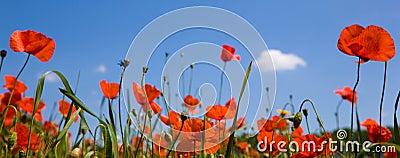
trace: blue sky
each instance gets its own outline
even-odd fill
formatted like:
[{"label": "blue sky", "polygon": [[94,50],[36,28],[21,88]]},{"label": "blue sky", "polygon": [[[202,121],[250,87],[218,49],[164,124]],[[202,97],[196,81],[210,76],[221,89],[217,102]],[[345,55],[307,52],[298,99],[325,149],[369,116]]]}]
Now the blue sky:
[{"label": "blue sky", "polygon": [[[23,63],[26,56],[24,53],[14,53],[8,48],[9,34],[18,29],[32,29],[42,32],[56,40],[56,51],[49,63],[41,63],[36,59],[32,58],[20,79],[30,86],[26,96],[33,96],[38,79],[41,73],[53,69],[61,71],[74,86],[79,71],[81,76],[77,94],[90,108],[97,112],[102,96],[99,86],[99,81],[103,79],[118,82],[121,68],[116,64],[124,58],[132,41],[142,28],[159,16],[179,8],[193,6],[210,6],[222,8],[234,12],[245,19],[254,26],[263,38],[270,49],[275,49],[287,54],[294,54],[305,62],[306,66],[297,66],[295,70],[277,71],[277,77],[275,109],[283,106],[287,101],[290,94],[294,96],[293,100],[297,108],[303,99],[309,98],[314,101],[324,122],[328,129],[333,129],[336,125],[333,113],[340,98],[332,92],[338,87],[353,86],[356,76],[356,70],[355,57],[351,57],[339,52],[336,46],[340,31],[346,26],[357,23],[366,26],[373,24],[383,27],[390,33],[395,42],[395,46],[399,48],[400,16],[398,9],[399,1],[341,1],[327,2],[315,1],[309,4],[297,1],[287,2],[251,1],[253,2],[235,1],[142,1],[138,2],[128,1],[76,1],[43,1],[39,2],[25,1],[1,1],[2,11],[0,21],[0,48],[9,51],[8,55],[1,73],[15,75]],[[361,80],[358,88],[359,102],[359,109],[361,120],[368,118],[378,119],[379,104],[383,75],[383,63],[375,62],[369,62],[361,66]],[[392,125],[395,98],[400,86],[399,72],[400,62],[396,55],[389,63],[387,85],[384,106],[384,124]],[[60,82],[47,81],[42,99],[46,102],[45,118],[48,118],[54,102],[62,98],[57,92],[57,87],[61,86]],[[165,51],[174,52],[181,47],[185,40],[177,38],[177,41],[166,42],[169,46],[159,47],[171,50],[157,50],[162,56]],[[341,124],[349,126],[350,112],[350,107],[348,102],[344,102],[341,108]],[[200,37],[199,33],[188,33],[186,37],[188,41],[195,41]],[[313,114],[309,117],[315,130],[317,123]],[[214,40],[216,44],[224,44],[225,40],[230,41],[224,38]],[[161,64],[165,61],[161,58],[154,61]]]}]

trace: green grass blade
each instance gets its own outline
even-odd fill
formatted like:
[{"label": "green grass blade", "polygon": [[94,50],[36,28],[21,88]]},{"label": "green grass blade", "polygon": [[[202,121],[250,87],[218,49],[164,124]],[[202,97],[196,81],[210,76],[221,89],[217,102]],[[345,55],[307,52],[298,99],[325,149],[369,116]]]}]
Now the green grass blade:
[{"label": "green grass blade", "polygon": [[[83,110],[97,119],[102,124],[108,127],[109,129],[110,130],[112,130],[112,128],[110,128],[110,125],[104,121],[87,107],[88,106],[84,105],[82,101],[73,94],[70,92],[66,90],[60,88],[59,90],[66,96],[74,102],[76,106],[77,106]],[[113,149],[117,149],[118,147],[118,143],[116,140],[116,135],[115,138],[111,139],[110,133],[111,132],[107,130],[105,130],[106,140],[107,144],[113,144],[105,146],[106,150],[106,157],[112,157],[113,146],[117,146]],[[118,152],[118,150],[113,150],[116,152]],[[116,154],[114,154],[114,157],[118,155]],[[114,133],[116,133],[115,132],[110,131]]]},{"label": "green grass blade", "polygon": [[243,81],[239,97],[237,105],[237,107],[235,115],[233,122],[232,129],[230,130],[233,130],[232,134],[230,135],[228,144],[227,149],[225,156],[225,158],[230,158],[232,150],[233,150],[234,146],[234,138],[236,127],[237,118],[239,107],[241,100],[242,97],[247,84],[248,79],[251,71],[252,65],[252,61],[251,61],[246,71],[246,74]]}]

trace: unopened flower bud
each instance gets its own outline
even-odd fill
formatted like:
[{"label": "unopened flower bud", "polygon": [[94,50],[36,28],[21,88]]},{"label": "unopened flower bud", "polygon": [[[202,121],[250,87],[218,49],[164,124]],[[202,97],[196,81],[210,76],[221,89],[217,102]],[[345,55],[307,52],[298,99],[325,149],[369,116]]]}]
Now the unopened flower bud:
[{"label": "unopened flower bud", "polygon": [[153,110],[149,110],[148,109],[147,114],[149,117],[150,118],[152,118],[154,114]]},{"label": "unopened flower bud", "polygon": [[169,53],[167,52],[165,52],[165,56],[168,57],[169,55]]},{"label": "unopened flower bud", "polygon": [[9,150],[12,150],[14,147],[16,143],[17,139],[17,133],[16,132],[12,132],[9,138],[8,139],[7,143],[8,145]]},{"label": "unopened flower bud", "polygon": [[81,152],[82,152],[80,148],[76,147],[78,148],[73,149],[71,152],[71,156],[75,158],[79,158],[81,156]]},{"label": "unopened flower bud", "polygon": [[147,65],[146,67],[145,65],[143,68],[143,73],[147,73],[148,69]]},{"label": "unopened flower bud", "polygon": [[5,50],[1,50],[0,53],[1,58],[2,58],[6,57],[7,53],[7,51]]},{"label": "unopened flower bud", "polygon": [[308,109],[303,109],[302,111],[305,117],[309,116],[308,115]]},{"label": "unopened flower bud", "polygon": [[136,117],[137,117],[137,111],[138,110],[134,109],[132,111],[133,116]]},{"label": "unopened flower bud", "polygon": [[193,62],[190,66],[191,70],[192,69],[194,68],[194,64]]},{"label": "unopened flower bud", "polygon": [[181,113],[181,118],[182,122],[186,121],[188,119],[187,112],[186,113],[185,111]]},{"label": "unopened flower bud", "polygon": [[81,126],[81,131],[84,136],[86,134],[88,129],[86,128],[88,127],[84,126],[82,128]]},{"label": "unopened flower bud", "polygon": [[131,126],[132,122],[131,118],[129,117],[128,116],[127,123],[128,127]]},{"label": "unopened flower bud", "polygon": [[165,139],[168,143],[172,143],[173,141],[172,135],[168,133],[165,133]]},{"label": "unopened flower bud", "polygon": [[130,59],[126,59],[128,58],[124,59],[124,63],[123,61],[124,64],[122,65],[126,68],[130,63]]},{"label": "unopened flower bud", "polygon": [[297,112],[296,114],[289,117],[289,119],[292,123],[293,121],[294,127],[295,128],[297,129],[300,125],[302,120],[302,116],[301,112]]}]

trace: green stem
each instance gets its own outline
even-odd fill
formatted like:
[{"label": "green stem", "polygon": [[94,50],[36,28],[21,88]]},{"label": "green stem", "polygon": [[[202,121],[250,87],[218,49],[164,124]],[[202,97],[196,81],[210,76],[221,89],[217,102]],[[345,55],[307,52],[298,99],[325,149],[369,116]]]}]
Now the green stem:
[{"label": "green stem", "polygon": [[149,102],[146,91],[145,92],[145,88],[144,81],[146,72],[145,71],[142,73],[141,82],[142,91],[145,97],[146,103],[146,109],[144,110],[145,114],[145,116],[143,126],[141,133],[141,135],[139,141],[139,142],[136,148],[135,155],[134,157],[137,157],[138,151],[140,150],[138,150],[141,143],[141,141],[143,138],[143,137],[145,130],[148,114],[148,110],[152,110],[150,109],[149,108]]},{"label": "green stem", "polygon": [[305,116],[306,122],[308,133],[309,134],[311,134],[308,120],[308,116]]},{"label": "green stem", "polygon": [[[119,116],[119,123],[121,135],[122,138],[123,148],[124,151],[127,151],[127,147],[126,144],[127,146],[125,139],[123,131],[122,123],[121,108],[121,96],[122,82],[126,68],[126,66],[124,66],[121,74],[119,84],[118,100]],[[126,154],[124,154],[124,157],[126,157]]]},{"label": "green stem", "polygon": [[2,65],[3,65],[4,57],[2,57],[0,63],[0,71],[1,73]]},{"label": "green stem", "polygon": [[387,66],[388,65],[387,62],[387,60],[384,65],[384,74],[383,83],[381,97],[380,102],[380,106],[379,121],[380,129],[379,142],[382,142],[382,116],[383,104],[385,91],[386,83]]},{"label": "green stem", "polygon": [[188,93],[190,96],[191,92],[192,83],[193,75],[193,67],[191,66],[190,65],[191,69],[190,78],[189,84],[189,88]]},{"label": "green stem", "polygon": [[[31,55],[32,54],[28,54],[28,55],[22,67],[18,73],[15,80],[13,87],[10,94],[10,98],[9,99],[6,107],[4,111],[3,110],[3,115],[1,119],[0,130],[1,132],[3,127],[5,119],[5,118],[7,114],[8,110],[8,106],[10,105],[12,97],[14,93],[16,85],[18,81],[18,79],[22,73],[26,66],[28,62]],[[34,115],[33,113],[32,116]]]},{"label": "green stem", "polygon": [[358,62],[357,71],[357,77],[356,82],[353,88],[352,96],[351,109],[352,109],[351,112],[351,126],[350,131],[351,133],[349,138],[350,142],[353,138],[354,120],[353,122],[354,118],[354,109],[355,97],[355,93],[357,86],[359,82],[360,76],[360,69],[361,59],[360,57],[358,61],[357,64]]},{"label": "green stem", "polygon": [[221,103],[222,93],[223,82],[224,72],[226,68],[226,62],[224,62],[223,69],[223,71],[221,71],[220,80],[219,94],[218,99],[218,104],[220,104]]}]

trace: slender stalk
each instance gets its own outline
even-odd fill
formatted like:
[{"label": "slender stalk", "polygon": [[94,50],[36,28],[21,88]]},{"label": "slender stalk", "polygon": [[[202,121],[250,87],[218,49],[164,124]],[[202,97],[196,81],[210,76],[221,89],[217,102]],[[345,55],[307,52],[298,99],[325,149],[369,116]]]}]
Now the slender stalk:
[{"label": "slender stalk", "polygon": [[[26,66],[28,62],[31,55],[32,54],[28,54],[28,55],[22,67],[19,71],[17,75],[12,89],[10,94],[10,98],[9,99],[6,107],[4,111],[3,110],[3,115],[1,119],[0,130],[1,132],[4,124],[5,118],[7,114],[8,110],[8,106],[10,105],[12,97],[14,93],[15,89],[18,79],[22,73]],[[33,113],[32,116],[34,115]]]},{"label": "slender stalk", "polygon": [[3,65],[4,57],[2,57],[0,63],[0,71],[1,73],[2,65]]},{"label": "slender stalk", "polygon": [[[123,131],[122,123],[122,119],[121,112],[122,114],[121,107],[121,96],[122,82],[126,68],[128,66],[123,66],[123,68],[120,78],[119,85],[118,100],[119,116],[119,123],[121,135],[123,141],[122,141],[123,143],[123,147],[124,151],[127,151],[126,143]],[[126,154],[124,154],[124,157],[126,157]]]},{"label": "slender stalk", "polygon": [[308,133],[309,134],[311,134],[308,120],[308,116],[305,116],[306,122]]},{"label": "slender stalk", "polygon": [[383,83],[381,97],[380,102],[380,106],[379,121],[380,129],[379,142],[382,142],[382,116],[383,104],[385,91],[386,83],[387,66],[388,65],[386,60],[384,67],[384,74]]},{"label": "slender stalk", "polygon": [[339,121],[339,109],[343,102],[343,99],[341,99],[336,107],[336,110],[334,114],[336,118],[336,122],[337,128],[338,130],[340,126]]},{"label": "slender stalk", "polygon": [[224,74],[226,67],[226,62],[224,62],[223,69],[223,71],[221,71],[220,80],[219,94],[218,99],[218,104],[222,103],[221,102],[222,94],[223,80]]},{"label": "slender stalk", "polygon": [[188,94],[190,95],[191,94],[191,90],[193,77],[193,65],[189,66],[191,67],[190,77],[189,86]]},{"label": "slender stalk", "polygon": [[355,97],[355,93],[357,86],[359,82],[360,76],[360,69],[361,59],[360,57],[357,63],[358,64],[357,67],[357,77],[356,82],[353,88],[352,96],[351,109],[352,109],[351,112],[351,124],[350,131],[351,133],[349,137],[350,142],[353,138],[354,120],[353,122],[354,118],[354,109]]},{"label": "slender stalk", "polygon": [[145,97],[146,103],[146,110],[144,110],[145,114],[144,123],[143,122],[143,127],[139,141],[139,142],[136,148],[135,155],[134,157],[138,157],[137,156],[139,150],[138,149],[141,143],[141,141],[143,138],[144,133],[146,125],[146,123],[148,115],[148,110],[150,110],[149,107],[149,102],[146,91],[145,92],[145,88],[144,81],[145,75],[147,72],[147,67],[144,67],[143,69],[142,78],[141,76],[141,81],[142,91]]}]

